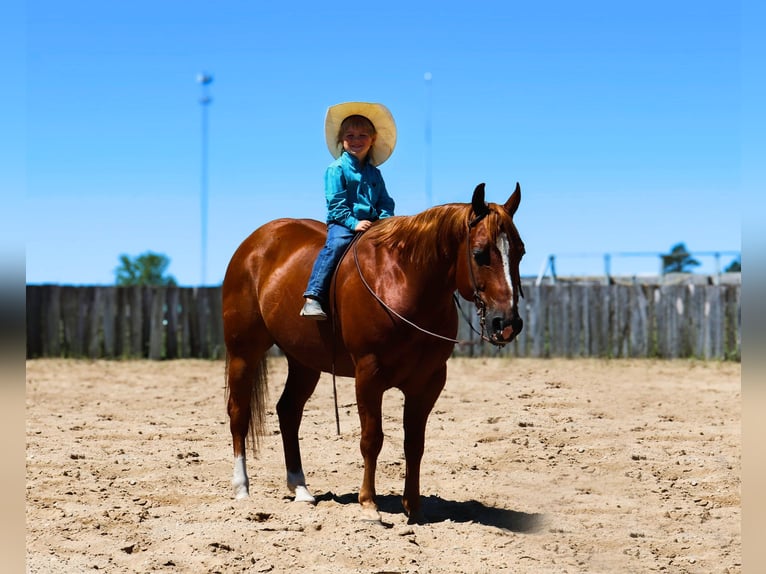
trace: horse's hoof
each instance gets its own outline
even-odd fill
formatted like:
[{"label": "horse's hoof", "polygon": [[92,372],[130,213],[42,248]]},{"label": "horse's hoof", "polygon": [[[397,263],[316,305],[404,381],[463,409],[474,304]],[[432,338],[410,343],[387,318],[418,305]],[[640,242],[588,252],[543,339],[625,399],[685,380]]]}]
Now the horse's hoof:
[{"label": "horse's hoof", "polygon": [[249,492],[247,487],[245,486],[240,486],[235,488],[234,492],[234,496],[236,500],[241,500],[245,499],[249,497]]},{"label": "horse's hoof", "polygon": [[308,490],[305,486],[299,485],[295,487],[295,495],[294,502],[302,502],[312,504],[316,504],[316,499]]},{"label": "horse's hoof", "polygon": [[379,512],[376,508],[372,507],[362,507],[361,512],[360,521],[373,524],[383,524],[381,516]]}]

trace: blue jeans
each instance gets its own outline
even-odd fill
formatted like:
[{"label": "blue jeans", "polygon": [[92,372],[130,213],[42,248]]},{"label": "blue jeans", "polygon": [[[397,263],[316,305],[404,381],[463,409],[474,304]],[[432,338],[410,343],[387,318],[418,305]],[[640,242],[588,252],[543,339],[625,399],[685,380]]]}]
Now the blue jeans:
[{"label": "blue jeans", "polygon": [[328,224],[327,238],[324,246],[320,251],[315,261],[308,284],[303,296],[317,299],[324,305],[327,301],[327,297],[333,273],[342,256],[356,234],[344,226],[333,223]]}]

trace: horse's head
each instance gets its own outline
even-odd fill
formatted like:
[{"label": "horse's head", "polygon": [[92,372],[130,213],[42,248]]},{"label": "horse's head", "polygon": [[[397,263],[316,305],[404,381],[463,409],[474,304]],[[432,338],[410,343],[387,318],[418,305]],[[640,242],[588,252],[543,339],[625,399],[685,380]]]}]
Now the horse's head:
[{"label": "horse's head", "polygon": [[485,203],[484,183],[474,190],[467,226],[467,233],[464,246],[464,255],[459,255],[457,265],[457,287],[462,297],[475,302],[481,318],[483,337],[486,330],[486,339],[492,343],[501,346],[513,340],[522,329],[523,322],[518,313],[518,298],[523,296],[519,271],[519,265],[525,250],[524,245],[513,221],[513,217],[520,203],[521,193],[518,182],[513,193],[503,205]]}]

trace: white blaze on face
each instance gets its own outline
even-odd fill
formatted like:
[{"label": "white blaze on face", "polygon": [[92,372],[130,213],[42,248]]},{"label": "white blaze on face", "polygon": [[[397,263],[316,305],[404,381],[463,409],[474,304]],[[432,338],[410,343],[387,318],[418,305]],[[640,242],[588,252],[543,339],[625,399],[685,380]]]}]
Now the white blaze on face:
[{"label": "white blaze on face", "polygon": [[497,241],[497,247],[501,255],[505,279],[508,285],[511,296],[511,302],[513,302],[513,285],[511,275],[509,255],[510,245],[507,235],[504,232],[499,234]]}]

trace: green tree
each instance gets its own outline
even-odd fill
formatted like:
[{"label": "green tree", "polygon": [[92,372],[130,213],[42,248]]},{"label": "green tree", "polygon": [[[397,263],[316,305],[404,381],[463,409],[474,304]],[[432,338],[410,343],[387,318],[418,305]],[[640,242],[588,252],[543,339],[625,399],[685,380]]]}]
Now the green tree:
[{"label": "green tree", "polygon": [[170,259],[166,256],[148,251],[133,258],[125,254],[119,255],[120,265],[115,271],[116,277],[116,286],[149,286],[176,285],[176,279],[171,275],[164,275],[170,263]]},{"label": "green tree", "polygon": [[741,260],[740,258],[736,258],[725,268],[725,272],[730,273],[742,272],[741,271]]},{"label": "green tree", "polygon": [[699,266],[700,262],[693,258],[687,249],[684,243],[678,243],[672,247],[670,253],[661,256],[662,260],[662,270],[663,274],[672,273],[692,273],[691,268]]}]

